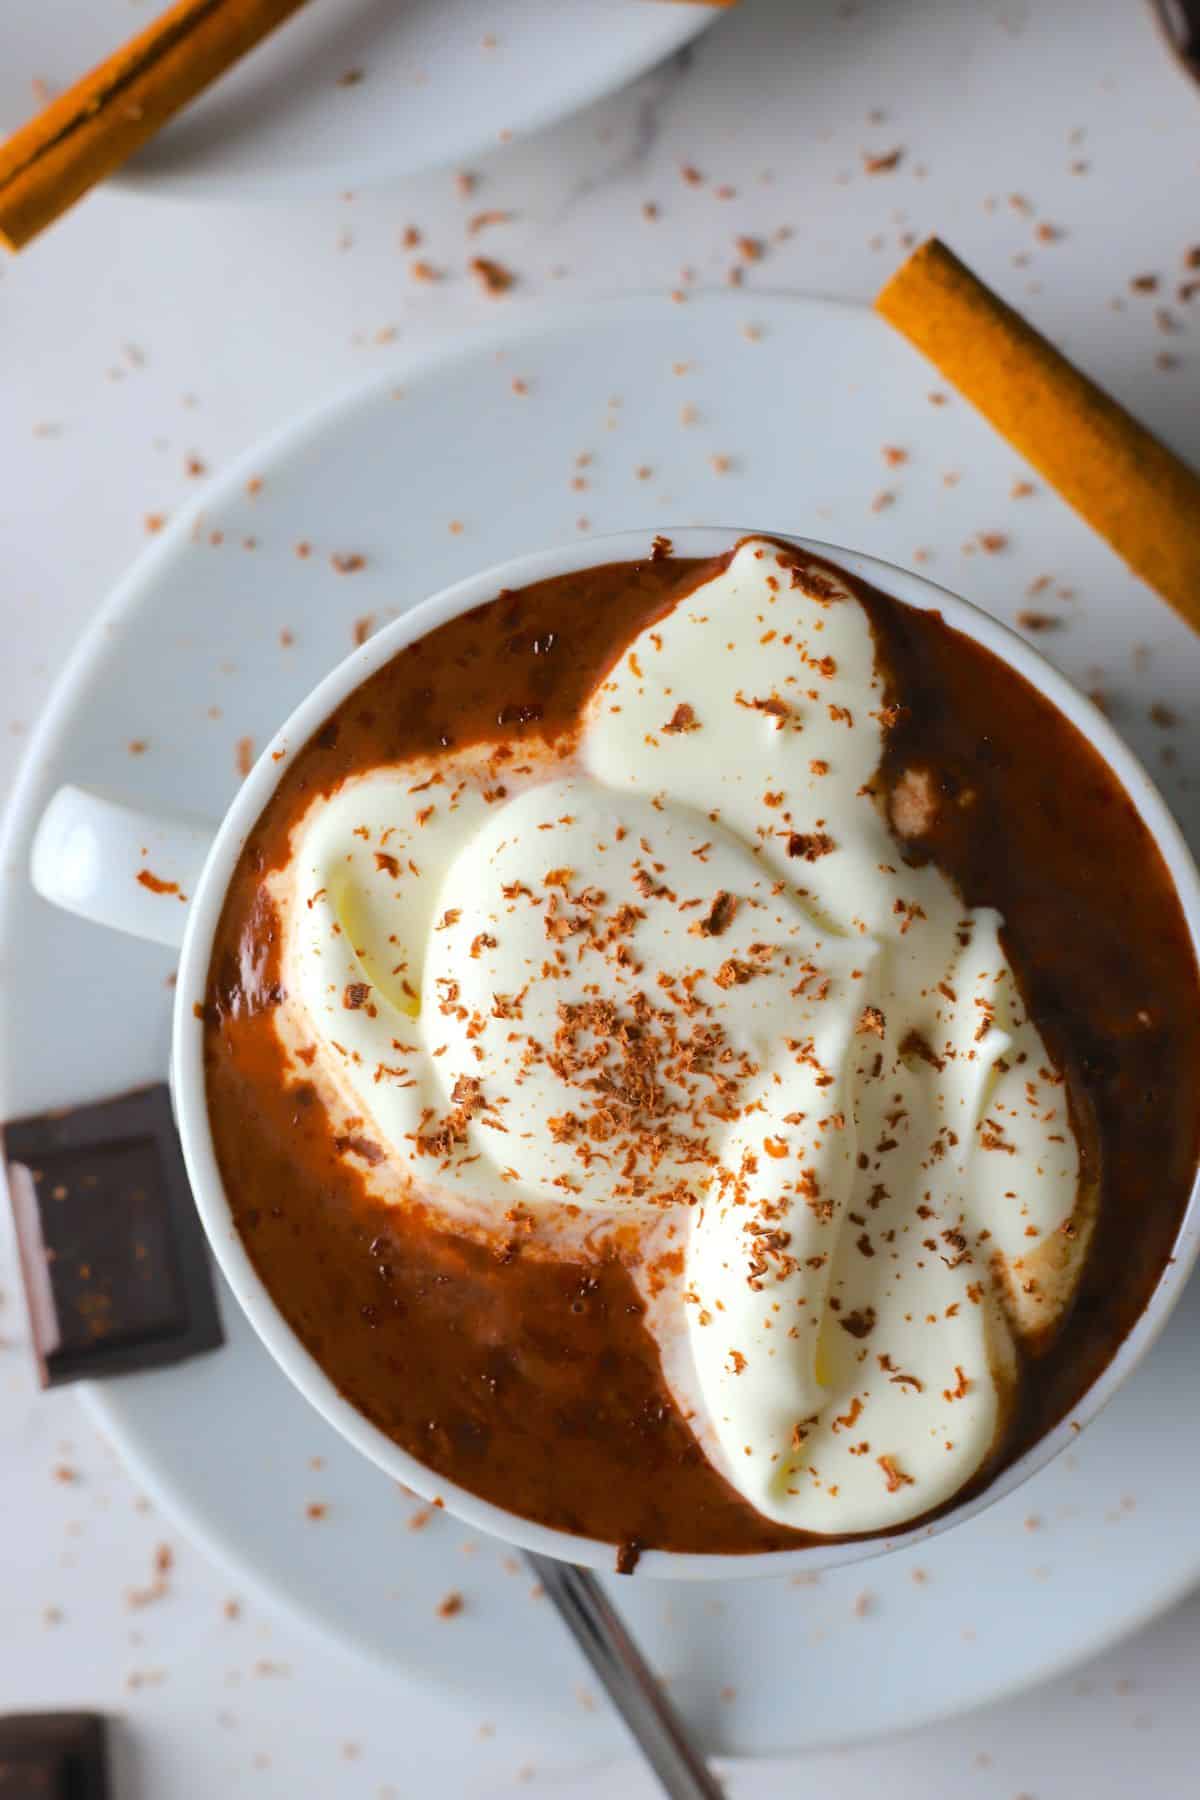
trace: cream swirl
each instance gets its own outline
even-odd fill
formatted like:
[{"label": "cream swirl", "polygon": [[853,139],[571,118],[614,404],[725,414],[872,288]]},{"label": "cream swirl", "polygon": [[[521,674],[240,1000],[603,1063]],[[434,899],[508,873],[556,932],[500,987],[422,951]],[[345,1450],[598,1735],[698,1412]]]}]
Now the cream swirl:
[{"label": "cream swirl", "polygon": [[370,770],[313,804],[298,830],[287,880],[277,884],[293,1028],[317,1042],[322,1070],[361,1117],[367,1160],[381,1153],[424,1191],[462,1197],[495,1218],[567,1208],[683,1237],[683,1269],[654,1317],[687,1346],[668,1368],[707,1452],[760,1512],[793,1527],[839,1535],[896,1525],[944,1502],[981,1469],[997,1439],[1019,1373],[1014,1341],[1041,1336],[1070,1296],[1092,1212],[1062,1082],[1024,1009],[994,911],[968,908],[937,867],[909,865],[873,791],[889,717],[869,619],[849,584],[803,568],[771,542],[752,540],[629,647],[588,702],[571,756],[448,752],[436,763]]}]

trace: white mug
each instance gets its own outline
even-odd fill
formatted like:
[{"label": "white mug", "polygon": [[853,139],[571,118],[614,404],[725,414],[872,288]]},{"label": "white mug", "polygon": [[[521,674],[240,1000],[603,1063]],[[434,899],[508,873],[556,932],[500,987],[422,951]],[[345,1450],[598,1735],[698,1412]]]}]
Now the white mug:
[{"label": "white mug", "polygon": [[[321,681],[269,742],[219,825],[151,817],[79,787],[64,787],[52,798],[36,833],[32,854],[32,883],[43,898],[94,921],[181,949],[174,1005],[171,1082],[176,1117],[196,1204],[221,1269],[253,1326],[282,1369],[325,1418],[381,1468],[429,1501],[437,1500],[471,1526],[560,1559],[611,1568],[615,1547],[536,1524],[449,1482],[390,1439],[343,1397],[286,1321],[254,1268],[234,1224],[214,1154],[205,1095],[202,1019],[212,944],[227,889],[245,842],[288,764],[337,706],[398,652],[447,621],[511,589],[606,562],[644,558],[649,534],[621,533],[519,558],[465,580],[420,604],[358,649]],[[785,1574],[855,1562],[959,1523],[1010,1492],[1053,1458],[1101,1409],[1158,1337],[1200,1250],[1200,1178],[1197,1174],[1171,1257],[1140,1318],[1077,1406],[984,1489],[931,1521],[900,1529],[891,1536],[750,1555],[645,1551],[637,1566],[638,1574],[692,1578]],[[1194,949],[1200,959],[1200,876],[1178,828],[1146,773],[1100,712],[1025,642],[971,605],[924,579],[869,557],[810,540],[788,538],[797,548],[820,555],[914,608],[932,610],[1016,671],[1075,725],[1116,775],[1160,850],[1178,894]],[[727,551],[746,531],[700,528],[669,532],[677,555],[711,558]]]}]

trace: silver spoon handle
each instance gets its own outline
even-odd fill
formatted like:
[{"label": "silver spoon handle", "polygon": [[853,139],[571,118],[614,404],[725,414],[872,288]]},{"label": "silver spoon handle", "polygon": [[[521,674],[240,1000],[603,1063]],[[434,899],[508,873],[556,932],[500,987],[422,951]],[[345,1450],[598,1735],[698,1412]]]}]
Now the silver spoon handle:
[{"label": "silver spoon handle", "polygon": [[722,1790],[689,1738],[685,1726],[594,1576],[579,1567],[526,1551],[527,1560],[631,1732],[670,1800],[723,1800]]}]

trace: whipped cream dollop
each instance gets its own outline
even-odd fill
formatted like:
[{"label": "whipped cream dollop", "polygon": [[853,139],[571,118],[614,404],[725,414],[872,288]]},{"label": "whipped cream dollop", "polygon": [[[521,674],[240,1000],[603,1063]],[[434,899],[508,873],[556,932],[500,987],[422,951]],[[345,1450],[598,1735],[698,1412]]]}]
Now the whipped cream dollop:
[{"label": "whipped cream dollop", "polygon": [[[762,1515],[802,1530],[841,1535],[895,1526],[945,1502],[983,1467],[1001,1435],[1020,1377],[1019,1344],[1044,1338],[1072,1293],[1094,1210],[1062,1080],[1024,1008],[994,910],[968,907],[937,866],[908,864],[874,783],[891,717],[869,617],[850,584],[764,540],[751,540],[632,643],[589,699],[571,745],[447,751],[441,759],[368,770],[314,802],[296,830],[288,872],[276,879],[292,1027],[359,1122],[350,1144],[366,1166],[400,1166],[422,1194],[469,1206],[503,1230],[559,1215],[645,1243],[645,1267],[657,1267],[655,1327],[673,1340],[663,1365],[706,1452]],[[653,1263],[664,1241],[682,1252]]]}]

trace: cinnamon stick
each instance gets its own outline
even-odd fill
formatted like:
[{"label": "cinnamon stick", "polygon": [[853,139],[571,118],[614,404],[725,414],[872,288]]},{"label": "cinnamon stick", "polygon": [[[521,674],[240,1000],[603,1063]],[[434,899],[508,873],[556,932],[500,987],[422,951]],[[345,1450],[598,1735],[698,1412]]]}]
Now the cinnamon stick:
[{"label": "cinnamon stick", "polygon": [[0,149],[0,237],[12,250],[20,249],[93,186],[123,163],[176,113],[307,0],[178,0],[168,10],[11,136]]},{"label": "cinnamon stick", "polygon": [[992,292],[938,239],[930,239],[900,268],[875,299],[877,311],[916,346],[1083,518],[1112,546],[1134,572],[1166,599],[1194,629],[1200,631],[1200,476],[1071,363],[1015,311]]}]

